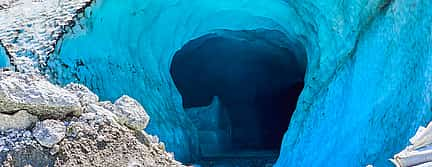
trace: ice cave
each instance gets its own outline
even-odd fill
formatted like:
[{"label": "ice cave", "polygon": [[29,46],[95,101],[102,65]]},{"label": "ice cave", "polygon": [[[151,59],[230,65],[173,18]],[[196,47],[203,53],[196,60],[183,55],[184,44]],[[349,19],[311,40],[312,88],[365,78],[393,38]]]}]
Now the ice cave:
[{"label": "ice cave", "polygon": [[244,150],[270,150],[278,153],[284,132],[288,129],[289,121],[296,105],[297,99],[303,87],[303,81],[305,70],[306,55],[296,55],[290,49],[304,50],[304,48],[289,48],[289,45],[284,45],[287,40],[282,32],[269,30],[250,30],[248,31],[222,31],[200,37],[189,42],[178,51],[173,58],[170,71],[174,82],[182,98],[182,103],[186,113],[193,121],[198,130],[200,151],[203,156],[227,152],[232,152]]},{"label": "ice cave", "polygon": [[76,25],[66,30],[42,69],[52,82],[63,85],[73,82],[82,83],[99,95],[102,100],[114,100],[125,94],[137,99],[152,118],[146,131],[159,136],[169,150],[175,153],[175,158],[184,162],[195,162],[205,155],[246,150],[272,150],[279,153],[275,167],[298,166],[364,166],[368,164],[389,166],[388,158],[402,148],[414,133],[416,128],[431,119],[431,74],[430,23],[431,5],[428,1],[377,0],[329,1],[314,0],[302,1],[270,0],[225,1],[221,0],[168,0],[148,1],[130,0],[120,2],[116,0],[94,1],[80,17]]},{"label": "ice cave", "polygon": [[[185,162],[190,162],[200,157],[200,128],[191,115],[195,107],[211,106],[213,97],[220,104],[224,104],[234,120],[228,122],[231,126],[232,135],[229,139],[233,141],[232,148],[264,148],[279,152],[283,135],[287,129],[290,117],[294,110],[300,91],[302,90],[307,61],[306,49],[299,39],[294,37],[292,23],[293,19],[281,14],[291,10],[278,2],[259,1],[246,5],[240,2],[221,3],[198,1],[188,3],[180,1],[165,14],[161,15],[157,12],[149,12],[172,3],[159,1],[147,4],[129,1],[120,6],[116,1],[107,0],[102,2],[98,1],[90,8],[86,10],[84,18],[80,20],[78,25],[70,29],[59,43],[54,54],[49,57],[46,72],[55,83],[64,84],[75,82],[83,83],[105,100],[114,100],[123,94],[128,94],[141,102],[152,119],[146,130],[159,136],[166,144],[169,151],[174,151],[176,158]],[[180,83],[174,84],[176,79],[192,79],[182,77],[181,73],[188,73],[191,68],[184,67],[180,60],[184,59],[188,62],[191,56],[195,59],[202,52],[206,58],[216,60],[221,56],[221,63],[210,65],[217,69],[209,70],[207,84],[221,80],[227,83],[218,88],[219,92],[204,92],[200,90],[193,91],[204,93],[198,96],[207,96],[205,102],[188,102],[189,94],[183,91]],[[223,68],[223,61],[234,60],[238,61],[229,68],[238,71],[231,76],[217,77],[228,70]],[[188,11],[187,17],[181,17],[175,12],[184,12],[192,6],[200,6],[201,11]],[[254,100],[261,100],[254,106],[248,106],[253,109],[246,115],[246,105],[252,104]],[[211,53],[222,49],[232,50],[217,55]],[[250,134],[253,140],[247,141],[241,135]],[[179,71],[173,70],[181,75],[171,75],[170,70],[179,67]],[[264,10],[256,11],[257,6],[268,6]],[[190,49],[199,46],[209,49]],[[233,17],[239,20],[238,22],[229,21]],[[266,110],[275,110],[270,114],[266,114]],[[263,130],[253,130],[252,126]],[[236,94],[231,90],[239,89]],[[247,122],[256,122],[248,126]],[[241,86],[242,83],[251,87]],[[214,74],[210,71],[220,71]],[[187,85],[195,83],[188,81]],[[270,126],[275,130],[268,130]],[[264,133],[270,137],[263,137]]]}]

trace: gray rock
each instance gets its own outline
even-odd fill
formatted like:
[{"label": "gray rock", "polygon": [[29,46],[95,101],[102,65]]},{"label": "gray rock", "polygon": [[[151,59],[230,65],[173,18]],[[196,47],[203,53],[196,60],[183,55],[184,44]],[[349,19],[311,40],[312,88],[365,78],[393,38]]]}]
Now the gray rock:
[{"label": "gray rock", "polygon": [[105,119],[110,122],[113,126],[120,126],[118,123],[118,117],[111,111],[113,110],[109,110],[101,106],[99,106],[95,104],[91,104],[87,106],[87,111],[89,112],[84,114],[80,117],[83,119],[94,119],[92,120],[99,119]]},{"label": "gray rock", "polygon": [[30,113],[44,118],[64,118],[67,114],[75,112],[79,113],[82,110],[78,98],[73,94],[57,86],[52,84],[39,75],[33,74],[25,74],[13,72],[2,72],[0,75],[0,113],[13,113],[20,110],[26,110]]},{"label": "gray rock", "polygon": [[99,101],[99,97],[91,91],[85,86],[80,84],[72,83],[67,85],[63,88],[74,94],[78,97],[80,102],[82,106],[84,106],[95,103]]},{"label": "gray rock", "polygon": [[38,122],[33,130],[33,137],[43,146],[50,148],[61,141],[65,136],[66,134],[66,127],[63,122],[62,122],[55,120],[44,120],[46,121]]},{"label": "gray rock", "polygon": [[134,99],[128,96],[124,95],[117,100],[116,101],[115,100],[113,113],[117,116],[117,120],[118,122],[127,126],[132,129],[137,130],[143,130],[147,125],[150,119],[148,115],[145,111],[143,107]]},{"label": "gray rock", "polygon": [[99,102],[98,105],[112,112],[115,110],[115,105],[113,104],[109,101],[101,101],[103,102]]},{"label": "gray rock", "polygon": [[38,118],[24,110],[22,110],[12,115],[8,114],[0,113],[0,131],[4,131],[8,130],[13,129],[21,130],[30,128],[33,125],[38,121]]}]

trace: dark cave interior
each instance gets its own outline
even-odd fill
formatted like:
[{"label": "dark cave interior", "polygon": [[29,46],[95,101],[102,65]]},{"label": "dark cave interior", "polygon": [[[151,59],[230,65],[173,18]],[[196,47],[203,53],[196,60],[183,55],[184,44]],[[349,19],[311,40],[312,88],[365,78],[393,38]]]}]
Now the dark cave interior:
[{"label": "dark cave interior", "polygon": [[284,38],[284,34],[278,31],[266,30],[262,31],[226,31],[222,33],[207,34],[189,42],[176,52],[173,58],[170,71],[173,80],[181,96],[185,110],[198,129],[200,147],[202,155],[249,150],[279,150],[283,136],[288,127],[291,116],[295,109],[298,97],[302,90],[305,71],[305,66],[297,59],[292,49],[274,41]]}]

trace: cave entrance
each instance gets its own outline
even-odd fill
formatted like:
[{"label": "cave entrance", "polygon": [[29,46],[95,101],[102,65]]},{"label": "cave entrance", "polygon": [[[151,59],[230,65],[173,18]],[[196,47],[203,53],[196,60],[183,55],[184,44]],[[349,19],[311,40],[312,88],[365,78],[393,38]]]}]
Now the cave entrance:
[{"label": "cave entrance", "polygon": [[283,136],[288,127],[291,116],[296,107],[297,99],[303,87],[306,57],[290,45],[284,34],[279,31],[266,30],[231,31],[226,30],[219,32],[205,35],[190,41],[174,54],[170,70],[172,78],[182,98],[184,110],[198,128],[200,153],[203,158],[233,155],[234,156],[248,155],[262,157],[264,152],[278,155]]}]

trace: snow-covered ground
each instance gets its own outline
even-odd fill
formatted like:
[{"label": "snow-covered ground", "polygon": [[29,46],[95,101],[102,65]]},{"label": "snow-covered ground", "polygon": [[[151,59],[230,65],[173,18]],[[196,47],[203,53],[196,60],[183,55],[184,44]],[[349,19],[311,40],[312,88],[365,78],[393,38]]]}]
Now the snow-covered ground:
[{"label": "snow-covered ground", "polygon": [[0,0],[0,40],[12,57],[11,62],[21,71],[34,71],[39,64],[45,62],[47,55],[53,52],[56,42],[64,32],[65,27],[73,24],[78,13],[82,12],[84,8],[90,4],[92,0]]}]

